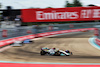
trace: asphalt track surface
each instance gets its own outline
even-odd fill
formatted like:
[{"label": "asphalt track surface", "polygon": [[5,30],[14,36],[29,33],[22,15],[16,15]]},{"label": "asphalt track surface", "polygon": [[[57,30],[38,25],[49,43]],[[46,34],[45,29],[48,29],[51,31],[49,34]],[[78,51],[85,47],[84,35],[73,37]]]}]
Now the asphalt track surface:
[{"label": "asphalt track surface", "polygon": [[[52,37],[46,37],[42,39],[36,40],[35,39],[33,44],[25,44],[24,46],[20,47],[12,47],[0,53],[0,60],[3,61],[9,61],[24,62],[45,62],[60,63],[100,63],[100,50],[97,49],[89,44],[88,40],[89,38],[94,36],[93,32],[79,32],[81,33],[76,33],[63,35]],[[41,56],[40,54],[40,50],[42,47],[46,47],[53,48],[53,47],[58,48],[64,50],[68,49],[69,50],[74,53],[73,54],[72,56]]]}]

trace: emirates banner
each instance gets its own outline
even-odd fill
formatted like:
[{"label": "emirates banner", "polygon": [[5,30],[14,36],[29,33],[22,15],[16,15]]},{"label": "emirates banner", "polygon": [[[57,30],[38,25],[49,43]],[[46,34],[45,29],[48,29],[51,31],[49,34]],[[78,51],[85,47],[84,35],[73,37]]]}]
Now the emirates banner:
[{"label": "emirates banner", "polygon": [[67,21],[87,21],[96,20],[100,20],[100,7],[94,6],[96,7],[74,7],[60,8],[53,8],[39,9],[40,8],[36,9],[22,9],[22,21],[25,22],[52,22]]}]

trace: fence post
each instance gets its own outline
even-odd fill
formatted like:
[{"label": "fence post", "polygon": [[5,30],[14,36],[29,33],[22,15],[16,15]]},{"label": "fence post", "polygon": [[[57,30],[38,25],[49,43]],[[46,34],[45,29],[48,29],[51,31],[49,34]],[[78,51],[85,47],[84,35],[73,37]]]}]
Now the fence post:
[{"label": "fence post", "polygon": [[97,36],[99,36],[99,29],[97,27],[94,31],[94,35]]},{"label": "fence post", "polygon": [[7,30],[3,30],[2,33],[2,37],[7,37]]},{"label": "fence post", "polygon": [[72,24],[69,25],[70,28],[74,28],[74,25]]},{"label": "fence post", "polygon": [[27,30],[28,35],[29,34],[32,33],[31,30]]},{"label": "fence post", "polygon": [[49,26],[48,29],[49,31],[53,30],[53,26]]}]

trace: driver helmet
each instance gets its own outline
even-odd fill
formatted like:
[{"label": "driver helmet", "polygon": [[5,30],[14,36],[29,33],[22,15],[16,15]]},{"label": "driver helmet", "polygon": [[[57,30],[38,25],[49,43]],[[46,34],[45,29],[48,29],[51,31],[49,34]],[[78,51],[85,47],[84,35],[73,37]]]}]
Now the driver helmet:
[{"label": "driver helmet", "polygon": [[52,48],[55,50],[57,48]]},{"label": "driver helmet", "polygon": [[50,48],[45,48],[48,49]]},{"label": "driver helmet", "polygon": [[68,52],[68,50],[64,51],[67,52]]}]

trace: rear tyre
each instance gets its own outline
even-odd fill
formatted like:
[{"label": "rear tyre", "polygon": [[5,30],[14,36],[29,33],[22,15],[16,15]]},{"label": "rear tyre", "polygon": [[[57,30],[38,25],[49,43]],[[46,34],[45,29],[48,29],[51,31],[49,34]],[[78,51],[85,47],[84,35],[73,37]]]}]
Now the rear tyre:
[{"label": "rear tyre", "polygon": [[47,53],[45,51],[41,50],[40,53],[41,55],[45,55]]},{"label": "rear tyre", "polygon": [[56,56],[60,56],[60,52],[59,51],[55,52],[54,56],[55,55]]},{"label": "rear tyre", "polygon": [[34,41],[29,41],[30,43],[34,43]]}]

